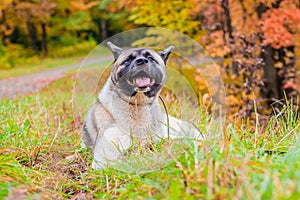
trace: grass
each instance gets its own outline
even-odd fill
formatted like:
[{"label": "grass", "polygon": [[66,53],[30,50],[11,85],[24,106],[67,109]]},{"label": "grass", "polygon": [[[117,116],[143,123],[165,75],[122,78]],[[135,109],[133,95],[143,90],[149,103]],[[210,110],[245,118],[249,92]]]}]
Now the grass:
[{"label": "grass", "polygon": [[23,197],[29,199],[64,199],[80,197],[84,199],[110,199],[114,198],[125,199],[298,199],[300,195],[300,148],[299,144],[300,122],[292,111],[291,106],[286,106],[278,115],[273,117],[262,126],[250,127],[228,123],[225,129],[226,139],[208,139],[199,145],[191,146],[187,151],[165,168],[150,173],[142,174],[127,173],[119,171],[113,168],[97,171],[91,169],[92,155],[80,146],[81,128],[83,117],[73,113],[72,109],[71,92],[75,75],[70,73],[69,76],[54,83],[39,93],[13,100],[0,99],[0,200],[6,196],[10,199],[19,199]]}]

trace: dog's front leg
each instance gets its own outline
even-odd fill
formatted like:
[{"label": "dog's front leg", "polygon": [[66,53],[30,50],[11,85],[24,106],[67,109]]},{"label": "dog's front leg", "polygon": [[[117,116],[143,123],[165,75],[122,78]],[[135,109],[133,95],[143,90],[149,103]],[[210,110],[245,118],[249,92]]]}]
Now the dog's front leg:
[{"label": "dog's front leg", "polygon": [[170,138],[173,139],[182,138],[186,138],[198,140],[202,140],[205,138],[204,136],[192,123],[186,122],[171,116],[169,116],[170,134]]},{"label": "dog's front leg", "polygon": [[116,161],[123,151],[124,151],[129,148],[131,143],[130,136],[129,134],[123,133],[122,132],[119,128],[115,127],[111,127],[107,129],[106,129],[103,135],[96,143],[94,150],[94,157],[92,165],[93,170],[94,169],[98,169],[106,167],[106,165],[110,162]]}]

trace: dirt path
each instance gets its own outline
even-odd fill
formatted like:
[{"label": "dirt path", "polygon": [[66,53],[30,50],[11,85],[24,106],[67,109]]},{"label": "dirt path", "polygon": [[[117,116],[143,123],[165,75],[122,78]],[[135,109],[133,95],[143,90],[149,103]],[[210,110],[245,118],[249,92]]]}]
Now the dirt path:
[{"label": "dirt path", "polygon": [[[65,76],[67,71],[78,68],[82,65],[80,61],[79,63],[64,67],[40,72],[27,75],[24,75],[16,77],[0,80],[0,98],[15,98],[29,94],[35,93],[43,88],[48,86],[52,82],[62,78]],[[103,57],[91,59],[85,61],[85,65],[89,65],[98,63],[110,60],[112,56],[107,56]]]}]

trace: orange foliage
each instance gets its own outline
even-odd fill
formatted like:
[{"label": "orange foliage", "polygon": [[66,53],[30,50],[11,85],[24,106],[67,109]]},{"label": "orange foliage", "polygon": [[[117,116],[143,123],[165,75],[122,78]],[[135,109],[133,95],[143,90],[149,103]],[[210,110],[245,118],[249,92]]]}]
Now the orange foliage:
[{"label": "orange foliage", "polygon": [[300,16],[300,9],[290,0],[284,0],[280,3],[280,7],[276,9],[270,9],[262,15],[262,20],[263,24],[262,29],[266,38],[264,45],[271,44],[272,47],[278,49],[282,47],[287,47],[293,45],[291,44],[299,43]]},{"label": "orange foliage", "polygon": [[[224,57],[224,62],[220,63],[227,89],[228,98],[227,105],[230,111],[235,112],[248,112],[247,116],[251,116],[251,110],[254,110],[254,99],[259,110],[260,102],[265,102],[260,93],[263,89],[264,74],[265,72],[263,67],[264,63],[261,58],[264,46],[269,44],[276,49],[293,46],[295,50],[291,51],[291,55],[285,54],[280,56],[295,57],[294,52],[298,52],[300,39],[300,15],[299,2],[295,0],[254,0],[190,0],[186,1],[180,0],[176,1],[168,0],[163,1],[121,0],[114,0],[114,11],[122,9],[129,13],[129,20],[138,25],[142,25],[163,27],[173,29],[189,35],[201,43],[212,57]],[[286,69],[287,65],[294,66],[291,62],[282,63],[282,60],[273,60],[275,71],[282,80],[293,76],[287,75],[284,77],[280,75],[278,67]],[[195,73],[194,80],[199,84],[195,87],[200,91],[204,90],[200,75]],[[290,82],[282,81],[283,90],[289,85],[285,84]]]},{"label": "orange foliage", "polygon": [[98,1],[94,1],[88,2],[87,3],[81,0],[80,1],[76,0],[78,1],[71,1],[71,4],[75,9],[83,11],[86,11],[99,4],[99,2]]}]

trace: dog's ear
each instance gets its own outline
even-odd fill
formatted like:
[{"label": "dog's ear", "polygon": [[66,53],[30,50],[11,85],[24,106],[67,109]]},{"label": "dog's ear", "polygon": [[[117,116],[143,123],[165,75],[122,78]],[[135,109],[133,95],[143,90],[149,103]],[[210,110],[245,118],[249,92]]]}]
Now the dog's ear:
[{"label": "dog's ear", "polygon": [[164,62],[166,65],[166,63],[168,59],[170,54],[174,48],[174,46],[169,46],[169,47],[157,53],[160,55]]},{"label": "dog's ear", "polygon": [[123,49],[115,45],[111,42],[107,42],[107,45],[113,54],[115,60],[117,60],[120,55],[123,51]]}]

